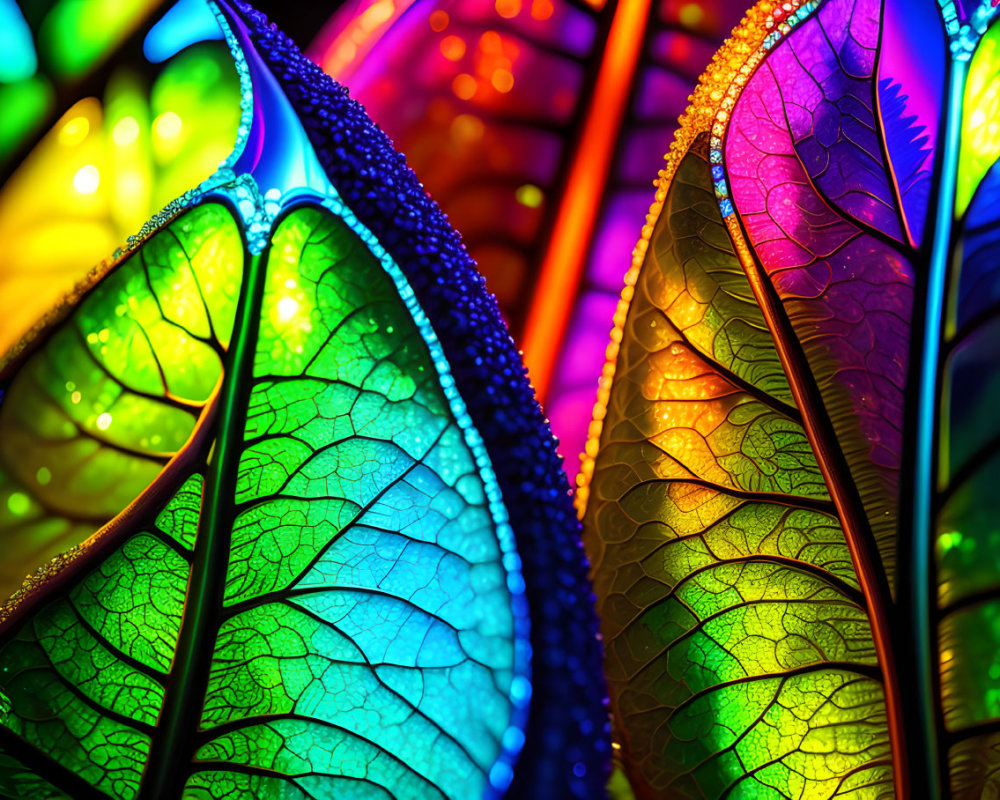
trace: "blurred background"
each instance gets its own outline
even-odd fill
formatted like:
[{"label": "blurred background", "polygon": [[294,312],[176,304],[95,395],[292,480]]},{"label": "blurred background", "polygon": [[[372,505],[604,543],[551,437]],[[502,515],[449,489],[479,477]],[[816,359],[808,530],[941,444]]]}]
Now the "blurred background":
[{"label": "blurred background", "polygon": [[[358,0],[313,2],[262,0],[256,4],[331,76],[342,82],[386,131],[461,234],[496,298],[528,365],[531,380],[557,435],[571,483],[577,471],[618,296],[654,194],[653,183],[697,79],[750,0]],[[197,8],[204,0],[0,0],[0,353],[16,343],[51,306],[167,203],[211,175],[234,146],[240,112],[238,79],[220,32]]]}]

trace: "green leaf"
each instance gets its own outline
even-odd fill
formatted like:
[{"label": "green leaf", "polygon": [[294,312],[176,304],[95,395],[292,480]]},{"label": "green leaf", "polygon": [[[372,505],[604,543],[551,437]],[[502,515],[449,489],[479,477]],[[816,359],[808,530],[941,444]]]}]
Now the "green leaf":
[{"label": "green leaf", "polygon": [[[4,415],[44,395],[37,375],[69,377],[65,365],[82,365],[71,377],[88,399],[80,419],[91,439],[112,454],[105,480],[125,493],[149,458],[142,444],[153,431],[174,430],[169,446],[179,452],[163,474],[115,524],[65,559],[23,598],[0,636],[0,692],[10,701],[0,742],[9,759],[0,766],[0,787],[37,786],[39,774],[69,797],[479,797],[527,690],[512,597],[518,592],[513,563],[503,558],[510,534],[491,474],[437,347],[400,273],[330,209],[307,205],[280,217],[259,257],[237,248],[239,223],[217,202],[188,211],[113,269],[25,362],[4,401]],[[65,524],[69,518],[36,488],[30,496],[32,521]],[[176,413],[176,428],[153,414],[173,396],[189,404]],[[74,420],[72,393],[54,391],[64,418]],[[238,285],[241,265],[248,264],[238,302],[219,287]],[[78,357],[89,335],[101,368]],[[224,270],[237,280],[217,283],[206,270]],[[137,408],[99,405],[105,396]]]},{"label": "green leaf", "polygon": [[723,797],[831,797],[842,784],[845,790],[891,781],[880,678],[865,603],[841,526],[761,312],[729,239],[713,193],[707,134],[701,134],[679,162],[638,273],[619,352],[584,528],[596,569],[595,589],[606,638],[606,674],[611,687],[617,732],[637,797]]},{"label": "green leaf", "polygon": [[243,269],[243,246],[235,220],[222,205],[208,204],[192,210],[111,270],[17,367],[0,408],[0,595],[10,596],[27,574],[85,539],[131,504],[207,423],[211,402],[221,383]]}]

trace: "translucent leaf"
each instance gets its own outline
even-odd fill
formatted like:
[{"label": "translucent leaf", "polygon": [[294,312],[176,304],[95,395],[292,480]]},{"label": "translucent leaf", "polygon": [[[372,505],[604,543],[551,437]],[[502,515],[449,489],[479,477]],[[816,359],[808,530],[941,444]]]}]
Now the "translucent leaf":
[{"label": "translucent leaf", "polygon": [[[390,144],[357,107],[254,11],[220,4],[220,15],[244,85],[243,123],[236,151],[209,180],[152,219],[130,246],[6,360],[0,411],[5,516],[0,517],[11,573],[58,553],[14,595],[0,627],[0,792],[59,797],[497,797],[511,785],[566,786],[568,774],[602,776],[606,759],[596,641],[576,532],[554,447],[500,318],[455,235]],[[531,688],[565,685],[548,696]]]},{"label": "translucent leaf", "polygon": [[673,148],[619,310],[578,502],[583,514],[606,648],[606,670],[622,760],[638,797],[908,797],[980,797],[997,775],[998,590],[995,483],[997,465],[996,178],[982,138],[992,116],[996,3],[824,0],[756,5],[704,75]]}]

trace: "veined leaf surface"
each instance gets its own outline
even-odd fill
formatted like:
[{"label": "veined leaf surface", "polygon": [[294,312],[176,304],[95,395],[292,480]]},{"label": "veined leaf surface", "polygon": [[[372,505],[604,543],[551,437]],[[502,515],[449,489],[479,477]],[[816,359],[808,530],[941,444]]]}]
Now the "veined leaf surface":
[{"label": "veined leaf surface", "polygon": [[821,0],[755,6],[703,78],[661,178],[649,234],[639,245],[618,312],[607,387],[601,394],[580,497],[606,648],[606,667],[617,734],[629,776],[640,797],[979,797],[997,787],[1000,708],[995,706],[1000,577],[995,553],[997,423],[992,408],[996,372],[997,139],[997,46],[996,3]]},{"label": "veined leaf surface", "polygon": [[84,539],[130,504],[185,445],[208,414],[223,374],[223,362],[231,340],[237,298],[243,275],[244,249],[234,216],[218,204],[195,208],[104,279],[99,290],[89,293],[39,348],[26,359],[6,391],[0,417],[0,494],[5,500],[4,536],[0,545],[3,593],[10,596],[28,573]]},{"label": "veined leaf surface", "polygon": [[[384,138],[346,97],[249,8],[221,5],[220,18],[238,60],[247,105],[238,149],[216,176],[152,222],[138,241],[54,317],[41,336],[8,359],[0,408],[7,584],[28,566],[59,553],[16,594],[0,627],[0,792],[13,798],[498,797],[515,781],[534,783],[556,796],[576,796],[604,777],[599,684],[580,560],[556,458],[509,340],[454,235]],[[556,683],[555,667],[569,658],[577,666],[583,696],[532,699],[532,683]],[[525,741],[542,744],[513,770]],[[550,581],[563,587],[558,597],[544,597]],[[548,540],[523,561],[518,550]]]},{"label": "veined leaf surface", "polygon": [[[226,434],[185,454],[190,475],[164,503],[141,502],[111,546],[107,532],[78,559],[91,568],[39,602],[32,616],[10,627],[0,658],[6,668],[0,688],[11,703],[5,726],[110,797],[171,796],[179,785],[178,764],[195,758],[187,785],[212,797],[269,796],[293,775],[304,797],[365,781],[394,794],[425,796],[481,795],[512,714],[511,694],[526,699],[524,664],[517,665],[514,615],[498,532],[487,495],[496,489],[483,479],[429,352],[390,277],[354,232],[324,208],[295,209],[276,226],[267,251],[252,260],[240,315],[242,353],[234,350],[216,414]],[[148,271],[156,243],[216,215],[236,224],[222,206],[202,206],[176,220],[113,273],[117,278]],[[306,763],[315,747],[330,751],[327,764]],[[203,693],[205,709],[181,726],[177,720],[198,708]],[[102,753],[112,741],[120,752],[111,764]],[[195,364],[198,359],[163,358],[160,363]],[[140,315],[121,318],[144,330]],[[101,284],[93,298],[118,288]]]}]

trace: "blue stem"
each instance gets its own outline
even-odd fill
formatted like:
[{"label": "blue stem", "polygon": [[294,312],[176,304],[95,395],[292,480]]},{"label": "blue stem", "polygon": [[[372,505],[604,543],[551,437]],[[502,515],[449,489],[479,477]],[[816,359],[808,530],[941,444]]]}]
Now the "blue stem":
[{"label": "blue stem", "polygon": [[938,415],[937,393],[944,303],[951,249],[964,90],[968,61],[953,59],[944,140],[943,160],[927,289],[922,364],[920,374],[913,509],[913,625],[918,657],[916,666],[920,700],[920,716],[924,732],[926,752],[926,774],[932,798],[940,796],[941,769],[938,760],[936,693],[935,689],[936,645],[931,612],[936,595],[931,560],[934,545],[933,536],[932,499],[936,484],[934,460]]}]

